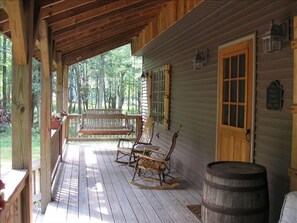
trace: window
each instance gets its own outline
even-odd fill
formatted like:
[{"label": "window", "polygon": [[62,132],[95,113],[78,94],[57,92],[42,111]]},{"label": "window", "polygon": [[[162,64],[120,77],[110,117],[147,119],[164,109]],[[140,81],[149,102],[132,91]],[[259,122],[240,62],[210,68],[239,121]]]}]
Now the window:
[{"label": "window", "polygon": [[151,115],[156,123],[164,126],[165,129],[169,129],[169,109],[170,87],[170,64],[163,66],[153,70],[149,71],[149,75],[151,88],[151,97],[150,95],[151,100],[150,105],[151,103]]}]

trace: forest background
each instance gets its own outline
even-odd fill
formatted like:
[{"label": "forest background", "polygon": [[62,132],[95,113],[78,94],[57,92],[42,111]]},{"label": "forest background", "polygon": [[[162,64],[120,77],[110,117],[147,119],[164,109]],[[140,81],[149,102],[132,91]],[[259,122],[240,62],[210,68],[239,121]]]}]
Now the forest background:
[{"label": "forest background", "polygon": [[[140,78],[142,70],[142,58],[131,56],[131,47],[129,44],[113,50],[96,56],[68,67],[68,113],[77,113],[81,114],[90,109],[121,109],[123,113],[133,114],[137,114],[141,113],[140,108],[141,82]],[[0,34],[0,178],[2,173],[11,166],[11,125],[10,121],[11,103],[11,93],[12,89],[11,84],[13,68],[12,65],[12,48],[10,40]],[[39,136],[40,124],[39,120],[40,114],[40,83],[41,69],[40,64],[37,60],[33,59],[32,70],[32,88],[33,134],[32,138],[33,160],[39,159],[40,155],[40,134]],[[52,113],[59,113],[62,111],[56,111],[56,72],[52,71]]]}]

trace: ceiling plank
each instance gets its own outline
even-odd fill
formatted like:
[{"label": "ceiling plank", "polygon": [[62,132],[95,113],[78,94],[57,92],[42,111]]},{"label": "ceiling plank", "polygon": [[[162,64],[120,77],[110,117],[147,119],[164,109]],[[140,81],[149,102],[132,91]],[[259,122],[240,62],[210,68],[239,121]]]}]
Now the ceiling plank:
[{"label": "ceiling plank", "polygon": [[127,44],[131,42],[128,40],[119,40],[116,42],[110,43],[110,42],[105,44],[105,45],[94,46],[92,49],[90,49],[83,51],[80,55],[77,53],[72,54],[64,55],[63,60],[64,64],[68,65],[72,65],[74,64],[90,58],[103,53],[111,50],[116,48]]},{"label": "ceiling plank", "polygon": [[9,21],[7,21],[3,23],[0,23],[0,31],[4,34],[8,34],[6,33],[10,32],[10,28]]},{"label": "ceiling plank", "polygon": [[[42,8],[46,7],[50,7],[60,3],[61,3],[65,2],[64,3],[68,0],[41,0],[40,3],[40,4]],[[74,1],[78,1],[76,0],[71,0]]]},{"label": "ceiling plank", "polygon": [[[6,12],[3,8],[0,8],[0,21],[1,23],[4,22],[8,21],[8,16]],[[0,5],[1,3],[3,1],[0,1]]]},{"label": "ceiling plank", "polygon": [[126,8],[130,6],[139,2],[141,2],[144,0],[133,0],[132,3],[128,3],[124,0],[120,0],[109,4],[104,5],[100,7],[94,8],[88,11],[81,12],[81,13],[56,22],[57,23],[51,24],[49,23],[53,31],[56,31],[63,28],[88,20],[92,18],[112,12],[118,9]]},{"label": "ceiling plank", "polygon": [[24,14],[22,1],[6,1],[7,6],[7,10],[10,20],[9,22],[12,40],[14,44],[13,50],[14,58],[16,64],[27,64],[27,35],[26,35]]},{"label": "ceiling plank", "polygon": [[123,23],[129,24],[136,21],[131,21],[131,18],[135,18],[137,20],[147,20],[147,18],[151,18],[158,14],[162,6],[152,6],[148,3],[149,4],[141,4],[136,8],[128,10],[121,10],[91,19],[91,20],[76,24],[72,26],[54,32],[54,37],[57,41],[87,32],[96,32],[101,31],[101,27],[108,26],[113,26],[113,24]]},{"label": "ceiling plank", "polygon": [[57,3],[53,5],[50,5],[50,4],[43,7],[41,17],[43,19],[53,16],[57,15],[58,14],[63,13],[67,11],[72,10],[75,8],[81,7],[81,6],[97,1],[95,0],[82,0],[84,1],[78,0],[72,0],[70,1],[62,1]]},{"label": "ceiling plank", "polygon": [[142,26],[138,27],[136,27],[132,29],[132,28],[128,30],[127,29],[118,31],[117,35],[114,35],[111,33],[104,35],[96,37],[91,37],[83,41],[81,41],[77,40],[72,42],[72,44],[67,44],[57,47],[58,49],[64,51],[62,52],[66,53],[72,50],[78,50],[81,48],[83,48],[89,45],[98,44],[102,44],[100,43],[108,41],[112,42],[112,39],[115,38],[119,38],[131,40],[134,36],[138,34],[141,29],[142,31]]}]

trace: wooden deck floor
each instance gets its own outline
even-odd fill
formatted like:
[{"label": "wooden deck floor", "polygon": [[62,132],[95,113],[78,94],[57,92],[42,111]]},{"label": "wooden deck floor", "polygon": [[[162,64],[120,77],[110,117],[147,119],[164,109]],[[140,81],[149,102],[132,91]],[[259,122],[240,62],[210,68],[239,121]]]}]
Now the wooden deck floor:
[{"label": "wooden deck floor", "polygon": [[[72,143],[68,144],[66,155],[60,167],[53,190],[53,201],[49,204],[45,215],[35,215],[37,220],[34,222],[52,223],[69,222],[73,223],[114,222],[118,223],[149,222],[155,223],[162,222],[171,222],[182,223],[199,222],[197,218],[188,210],[187,205],[197,204],[201,202],[200,190],[184,180],[181,181],[181,187],[170,190],[152,190],[142,189],[130,184],[134,168],[114,162],[115,156],[116,143],[111,142],[89,143]],[[173,175],[178,176],[174,172]]]}]

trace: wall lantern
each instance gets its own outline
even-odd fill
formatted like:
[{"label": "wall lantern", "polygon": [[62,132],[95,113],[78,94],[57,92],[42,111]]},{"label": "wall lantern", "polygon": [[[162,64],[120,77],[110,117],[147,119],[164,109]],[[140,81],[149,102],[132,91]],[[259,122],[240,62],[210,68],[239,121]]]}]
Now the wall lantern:
[{"label": "wall lantern", "polygon": [[143,81],[147,79],[147,74],[148,76],[147,72],[143,71],[140,77],[142,79],[140,80],[144,80]]},{"label": "wall lantern", "polygon": [[289,39],[289,20],[287,20],[284,22],[280,24],[275,24],[273,20],[271,20],[270,24],[270,28],[265,34],[262,38],[263,42],[263,51],[264,53],[269,52],[280,52],[282,49],[282,42],[284,41],[288,41]]},{"label": "wall lantern", "polygon": [[193,68],[196,69],[200,69],[205,66],[207,65],[208,61],[208,49],[206,48],[207,49],[198,50],[196,55],[194,59],[193,60]]}]

